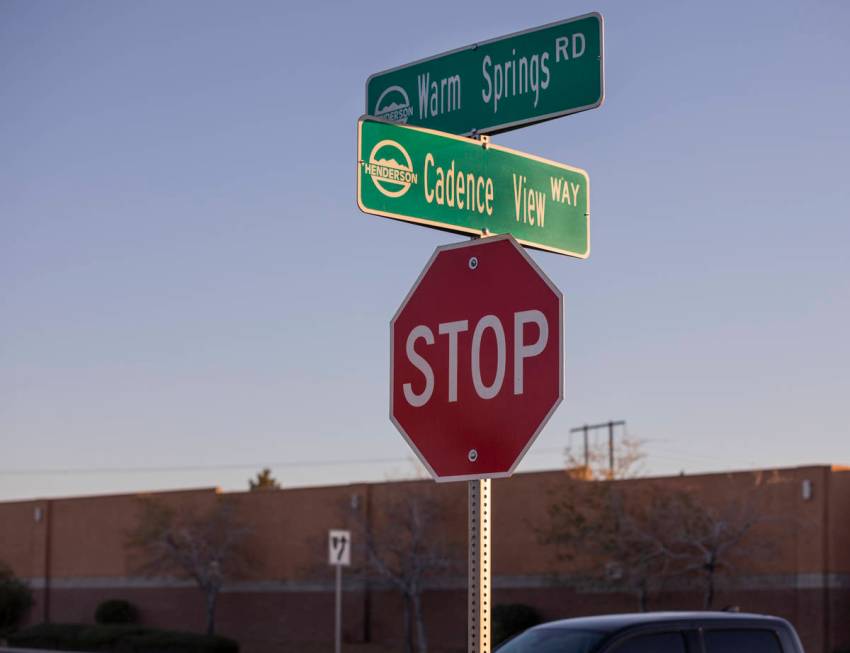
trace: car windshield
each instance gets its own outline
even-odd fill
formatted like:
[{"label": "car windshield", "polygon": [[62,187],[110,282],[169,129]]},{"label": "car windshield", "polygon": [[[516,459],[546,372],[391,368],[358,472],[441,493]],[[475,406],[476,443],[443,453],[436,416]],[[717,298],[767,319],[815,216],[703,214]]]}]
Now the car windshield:
[{"label": "car windshield", "polygon": [[604,636],[604,633],[566,628],[546,627],[529,630],[510,640],[497,649],[498,653],[592,653],[596,646]]}]

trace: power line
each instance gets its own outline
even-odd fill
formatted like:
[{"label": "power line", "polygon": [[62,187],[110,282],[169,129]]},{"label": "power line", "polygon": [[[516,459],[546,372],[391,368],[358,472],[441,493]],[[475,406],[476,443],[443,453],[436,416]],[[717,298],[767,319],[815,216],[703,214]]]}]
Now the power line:
[{"label": "power line", "polygon": [[0,469],[0,475],[7,474],[11,475],[76,474],[124,473],[179,472],[205,471],[212,470],[227,470],[254,469],[264,467],[315,467],[349,465],[390,463],[407,462],[407,458],[373,458],[371,459],[284,461],[199,465],[163,466],[69,468],[13,469]]},{"label": "power line", "polygon": [[[411,457],[377,458],[339,459],[332,460],[320,459],[253,462],[182,465],[169,466],[165,465],[109,467],[61,468],[10,468],[0,469],[0,476],[79,475],[173,473],[259,469],[264,467],[282,468],[306,467],[311,468],[410,463]],[[683,460],[729,464],[728,460],[719,457],[665,448],[648,453],[649,457],[670,460]],[[532,448],[528,455],[546,455],[563,451],[563,447]],[[578,427],[575,431],[583,431],[585,427]],[[648,442],[665,440],[648,440]],[[601,425],[607,427],[608,423]]]},{"label": "power line", "polygon": [[[298,460],[210,464],[167,466],[101,467],[73,468],[40,468],[0,469],[0,475],[66,475],[89,474],[134,473],[181,472],[256,469],[264,467],[286,468],[297,467],[326,467],[377,464],[389,464],[408,463],[412,458],[396,458],[370,458],[326,460]],[[549,447],[533,450],[528,453],[536,455],[562,451],[562,447]]]}]

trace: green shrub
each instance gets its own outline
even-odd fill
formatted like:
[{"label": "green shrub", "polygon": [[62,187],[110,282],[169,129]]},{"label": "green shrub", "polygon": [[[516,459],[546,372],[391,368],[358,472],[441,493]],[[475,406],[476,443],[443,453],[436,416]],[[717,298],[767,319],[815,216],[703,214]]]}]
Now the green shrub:
[{"label": "green shrub", "polygon": [[43,623],[23,629],[9,636],[8,641],[11,646],[25,648],[39,648],[61,650],[81,650],[72,646],[77,640],[81,631],[88,626],[81,624],[53,624]]},{"label": "green shrub", "polygon": [[237,642],[220,636],[212,635],[205,635],[175,631],[154,630],[150,629],[146,633],[135,634],[122,640],[121,653],[238,653],[239,649]]},{"label": "green shrub", "polygon": [[502,604],[493,606],[491,617],[491,638],[493,647],[529,628],[542,622],[541,616],[533,607],[523,604]]},{"label": "green shrub", "polygon": [[94,625],[76,624],[41,624],[21,630],[8,638],[11,646],[23,648],[42,648],[66,651],[82,651],[112,653],[238,653],[239,647],[235,641],[222,637],[175,631],[171,631],[125,624]]},{"label": "green shrub", "polygon": [[33,602],[31,590],[26,584],[15,576],[11,569],[4,563],[0,562],[0,637],[7,635],[16,629],[31,607]]},{"label": "green shrub", "polygon": [[87,625],[77,633],[74,644],[81,650],[88,651],[113,651],[120,650],[125,639],[146,631],[144,627],[127,624],[105,624],[93,626]]},{"label": "green shrub", "polygon": [[136,624],[139,616],[137,608],[133,604],[126,600],[120,599],[111,599],[102,602],[97,606],[94,617],[97,624]]}]

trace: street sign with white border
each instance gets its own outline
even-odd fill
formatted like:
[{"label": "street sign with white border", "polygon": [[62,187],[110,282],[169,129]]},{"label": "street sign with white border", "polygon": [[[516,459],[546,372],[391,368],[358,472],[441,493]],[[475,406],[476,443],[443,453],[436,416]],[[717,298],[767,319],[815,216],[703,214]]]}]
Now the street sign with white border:
[{"label": "street sign with white border", "polygon": [[455,134],[493,134],[598,107],[604,102],[604,26],[601,14],[594,12],[470,45],[371,75],[366,81],[366,113],[390,121],[426,127]]},{"label": "street sign with white border", "polygon": [[589,175],[581,169],[483,141],[418,127],[411,127],[364,116],[358,121],[358,140],[357,204],[364,212],[463,234],[476,235],[510,233],[521,245],[579,258],[588,258],[590,249],[589,220],[590,212]]}]

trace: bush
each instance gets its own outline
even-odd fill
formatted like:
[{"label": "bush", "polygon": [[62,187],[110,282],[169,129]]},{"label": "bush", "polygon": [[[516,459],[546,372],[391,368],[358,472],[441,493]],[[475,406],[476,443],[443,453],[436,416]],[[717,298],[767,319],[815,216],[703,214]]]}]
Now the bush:
[{"label": "bush", "polygon": [[31,591],[27,585],[16,577],[10,567],[0,561],[0,637],[4,636],[16,629],[32,605],[33,601]]},{"label": "bush", "polygon": [[238,653],[239,648],[236,642],[224,637],[158,629],[124,624],[97,625],[93,626],[82,624],[41,624],[24,629],[9,637],[9,645],[22,648],[41,648],[65,651],[81,651],[119,653]]},{"label": "bush", "polygon": [[224,637],[213,635],[204,635],[174,631],[148,629],[147,632],[132,635],[122,640],[121,653],[185,653],[238,653],[239,649],[237,642]]},{"label": "bush", "polygon": [[529,628],[542,622],[541,616],[533,607],[523,604],[502,604],[493,606],[491,617],[491,639],[494,647]]},{"label": "bush", "polygon": [[94,626],[84,625],[78,632],[70,643],[73,650],[92,651],[114,651],[123,650],[123,642],[129,637],[145,632],[146,628],[125,624],[107,624]]},{"label": "bush", "polygon": [[40,648],[60,650],[75,650],[70,644],[76,641],[80,633],[87,626],[80,624],[49,624],[45,623],[23,629],[8,637],[8,641],[11,646],[25,648]]},{"label": "bush", "polygon": [[94,617],[97,624],[134,624],[138,622],[138,610],[133,604],[126,600],[120,599],[111,599],[102,602],[98,605]]}]

